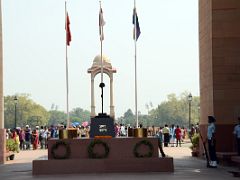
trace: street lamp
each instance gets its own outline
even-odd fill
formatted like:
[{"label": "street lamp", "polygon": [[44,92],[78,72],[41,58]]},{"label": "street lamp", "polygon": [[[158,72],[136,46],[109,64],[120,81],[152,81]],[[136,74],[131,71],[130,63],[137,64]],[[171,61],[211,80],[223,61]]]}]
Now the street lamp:
[{"label": "street lamp", "polygon": [[188,96],[189,108],[189,131],[191,128],[191,102],[192,100],[192,96],[191,92]]},{"label": "street lamp", "polygon": [[17,108],[18,100],[17,96],[14,97],[15,111],[15,129],[17,126]]}]

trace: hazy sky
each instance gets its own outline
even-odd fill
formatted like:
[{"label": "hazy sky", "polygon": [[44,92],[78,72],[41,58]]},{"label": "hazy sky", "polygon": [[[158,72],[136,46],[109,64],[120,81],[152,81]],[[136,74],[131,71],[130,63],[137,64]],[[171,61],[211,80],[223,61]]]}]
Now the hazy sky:
[{"label": "hazy sky", "polygon": [[[3,18],[4,81],[4,95],[13,95],[17,93],[30,93],[32,99],[49,110],[53,102],[61,110],[66,111],[66,89],[65,66],[65,0],[3,0],[2,4]],[[138,70],[138,108],[143,114],[147,111],[144,105],[151,101],[155,107],[166,99],[167,95],[171,93],[179,94],[184,91],[192,92],[194,96],[199,94],[199,73],[198,50],[198,0],[137,0],[137,11],[141,30],[141,34],[137,42]],[[134,0],[101,0],[105,23],[104,30],[103,53],[109,57],[117,72],[114,76],[114,101],[116,116],[120,116],[130,107],[135,113],[134,96],[134,49],[132,16]],[[90,75],[86,70],[91,67],[94,57],[100,53],[100,47],[98,23],[99,0],[67,0],[67,6],[71,24],[72,42],[68,49],[69,67],[69,99],[70,109],[77,107],[90,110]],[[100,73],[95,79],[96,113],[101,111],[100,91],[98,87],[100,80]],[[105,97],[104,111],[109,113],[109,78],[104,75],[104,81],[106,85],[104,89]]]}]

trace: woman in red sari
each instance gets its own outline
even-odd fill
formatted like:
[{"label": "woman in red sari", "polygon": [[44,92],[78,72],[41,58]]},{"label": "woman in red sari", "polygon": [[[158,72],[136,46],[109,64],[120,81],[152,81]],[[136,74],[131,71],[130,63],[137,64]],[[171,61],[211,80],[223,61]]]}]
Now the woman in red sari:
[{"label": "woman in red sari", "polygon": [[32,133],[32,138],[33,150],[36,150],[38,148],[39,140],[38,132],[37,132],[35,128]]},{"label": "woman in red sari", "polygon": [[181,133],[182,135],[181,130],[177,124],[177,128],[175,129],[176,141],[176,148],[178,145],[178,143],[181,148]]}]

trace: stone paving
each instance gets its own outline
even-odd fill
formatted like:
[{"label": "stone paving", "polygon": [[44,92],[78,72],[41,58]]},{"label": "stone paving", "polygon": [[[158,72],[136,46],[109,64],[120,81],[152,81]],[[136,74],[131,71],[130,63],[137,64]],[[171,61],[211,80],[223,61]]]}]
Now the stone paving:
[{"label": "stone paving", "polygon": [[[119,180],[153,180],[157,179],[170,180],[180,180],[193,179],[199,180],[206,179],[217,180],[226,179],[224,180],[238,179],[232,175],[229,171],[239,171],[239,169],[235,167],[230,167],[220,166],[216,169],[212,169],[206,168],[206,164],[205,160],[191,157],[191,151],[188,146],[189,145],[185,144],[181,147],[168,147],[164,148],[165,153],[169,156],[174,157],[174,165],[175,169],[174,173],[112,173],[90,174],[72,174],[62,175],[40,176],[32,176],[32,160],[35,159],[43,158],[43,159],[47,157],[47,150],[36,150],[22,151],[16,155],[15,160],[11,161],[7,161],[5,165],[0,165],[0,179],[3,180],[8,179],[15,180],[24,180],[35,179],[40,180],[65,179],[72,180],[76,179],[81,180]],[[93,166],[94,169],[94,163]]]}]

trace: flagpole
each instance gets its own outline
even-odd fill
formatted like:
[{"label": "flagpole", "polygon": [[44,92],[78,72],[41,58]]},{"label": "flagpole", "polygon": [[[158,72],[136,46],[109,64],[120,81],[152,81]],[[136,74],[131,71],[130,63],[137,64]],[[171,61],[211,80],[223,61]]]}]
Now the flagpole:
[{"label": "flagpole", "polygon": [[69,110],[69,89],[68,74],[68,58],[67,43],[68,39],[67,30],[67,13],[66,0],[65,3],[65,20],[66,36],[65,48],[66,54],[65,52],[66,56],[66,97],[67,113],[67,128],[71,127],[70,126]]},{"label": "flagpole", "polygon": [[[101,23],[100,25],[101,31],[100,29],[101,33],[100,37],[101,51],[101,83],[103,83],[103,65],[102,50],[102,42],[103,34],[102,36],[103,30],[103,26]],[[101,1],[99,1],[100,5],[100,10],[102,14],[102,12]],[[101,22],[102,24],[102,19]]]},{"label": "flagpole", "polygon": [[136,124],[136,128],[138,128],[138,103],[137,88],[137,41],[136,43],[137,39],[137,34],[136,19],[136,1],[134,0],[134,38],[135,54],[135,108]]},{"label": "flagpole", "polygon": [[100,42],[101,50],[100,48],[101,53],[100,51],[101,61],[101,82],[99,86],[101,88],[101,92],[102,106],[102,115],[103,113],[103,87],[105,87],[105,84],[103,82],[103,52],[102,54],[103,48],[102,49],[103,45],[103,42],[102,44],[103,38],[103,16],[102,12],[101,1],[99,1],[100,5],[100,11],[99,18],[100,34]]}]

